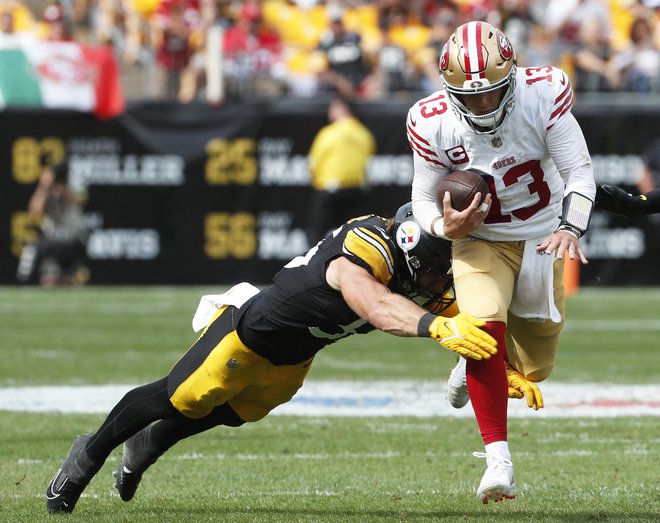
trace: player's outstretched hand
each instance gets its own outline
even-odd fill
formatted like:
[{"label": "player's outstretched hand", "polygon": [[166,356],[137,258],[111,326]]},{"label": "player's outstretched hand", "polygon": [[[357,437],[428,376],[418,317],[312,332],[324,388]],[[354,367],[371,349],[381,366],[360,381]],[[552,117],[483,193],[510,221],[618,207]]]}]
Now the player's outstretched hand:
[{"label": "player's outstretched hand", "polygon": [[578,239],[573,233],[563,230],[558,230],[538,244],[536,248],[536,252],[541,255],[551,255],[554,253],[557,259],[562,259],[565,255],[571,260],[577,259],[583,264],[588,264],[588,261],[583,251]]},{"label": "player's outstretched hand", "polygon": [[484,326],[486,322],[477,319],[465,313],[461,313],[452,318],[438,316],[429,327],[429,331],[432,337],[439,341],[442,345],[464,357],[477,360],[488,359],[493,354],[497,353],[496,340],[480,328]]},{"label": "player's outstretched hand", "polygon": [[536,384],[526,378],[507,363],[505,362],[506,371],[508,383],[508,397],[520,399],[525,397],[527,401],[528,407],[537,410],[544,407],[543,397],[540,390]]},{"label": "player's outstretched hand", "polygon": [[640,213],[640,205],[641,201],[640,197],[636,197],[622,189],[611,185],[604,184],[597,187],[597,190],[595,203],[597,208],[602,209],[616,215],[625,216],[635,215]]}]

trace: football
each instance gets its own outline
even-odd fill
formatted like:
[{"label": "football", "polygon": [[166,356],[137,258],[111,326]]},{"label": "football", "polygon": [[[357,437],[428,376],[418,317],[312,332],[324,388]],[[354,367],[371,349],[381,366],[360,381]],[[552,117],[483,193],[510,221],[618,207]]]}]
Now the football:
[{"label": "football", "polygon": [[443,198],[446,191],[450,192],[452,207],[459,211],[465,210],[470,204],[477,193],[481,193],[481,203],[489,192],[490,193],[488,185],[482,175],[477,172],[470,170],[460,170],[451,172],[439,181],[436,191],[436,197],[438,208],[442,213],[443,207]]}]

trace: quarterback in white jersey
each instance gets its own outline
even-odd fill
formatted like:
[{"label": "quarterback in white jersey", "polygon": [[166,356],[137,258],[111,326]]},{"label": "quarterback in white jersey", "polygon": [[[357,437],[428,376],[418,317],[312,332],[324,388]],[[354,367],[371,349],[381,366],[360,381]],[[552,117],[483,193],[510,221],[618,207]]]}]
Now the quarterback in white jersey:
[{"label": "quarterback in white jersey", "polygon": [[[507,436],[507,374],[512,397],[526,396],[529,406],[538,409],[544,404],[535,382],[545,379],[553,368],[558,340],[564,319],[563,256],[587,263],[578,240],[587,229],[595,195],[591,160],[581,129],[570,111],[574,101],[570,80],[562,70],[550,66],[517,68],[514,50],[505,34],[486,22],[470,22],[455,29],[440,54],[440,74],[445,88],[415,103],[407,114],[407,136],[414,155],[413,210],[416,220],[427,232],[452,240],[452,262],[458,308],[487,322],[484,329],[498,341],[498,355],[487,362],[460,362],[451,373],[446,394],[454,407],[461,407],[471,400],[487,452],[474,454],[487,459],[487,468],[476,494],[484,503],[515,497],[515,483]],[[441,202],[436,201],[437,181],[453,170],[474,170],[483,176],[491,192],[481,204],[478,195],[464,212],[452,208],[448,193]]]},{"label": "quarterback in white jersey", "polygon": [[494,134],[476,134],[451,108],[447,91],[439,91],[417,102],[409,111],[407,121],[408,140],[414,152],[414,166],[413,199],[415,216],[425,230],[432,233],[431,224],[439,215],[435,189],[439,179],[452,170],[477,169],[485,173],[492,197],[490,211],[482,225],[469,234],[488,240],[521,240],[534,239],[552,234],[558,228],[563,197],[570,192],[577,192],[594,198],[595,188],[589,153],[579,125],[570,112],[573,101],[570,79],[562,70],[548,66],[517,69],[511,111]]}]

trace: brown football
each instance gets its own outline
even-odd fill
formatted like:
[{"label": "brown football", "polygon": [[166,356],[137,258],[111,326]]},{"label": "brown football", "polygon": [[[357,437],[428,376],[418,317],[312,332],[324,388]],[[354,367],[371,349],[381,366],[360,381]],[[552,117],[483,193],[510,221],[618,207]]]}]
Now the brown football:
[{"label": "brown football", "polygon": [[436,197],[438,208],[442,213],[443,207],[443,198],[446,191],[450,192],[452,207],[459,211],[465,210],[470,204],[477,193],[481,193],[481,202],[490,193],[489,188],[483,176],[476,172],[471,170],[460,170],[451,172],[439,181],[436,191]]}]

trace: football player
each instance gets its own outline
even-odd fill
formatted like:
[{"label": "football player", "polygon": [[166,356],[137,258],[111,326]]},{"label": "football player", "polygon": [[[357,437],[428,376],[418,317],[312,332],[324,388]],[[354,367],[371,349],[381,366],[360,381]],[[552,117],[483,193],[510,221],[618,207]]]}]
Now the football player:
[{"label": "football player", "polygon": [[596,197],[596,206],[611,213],[623,216],[627,216],[653,214],[660,212],[660,189],[654,189],[642,195],[632,195],[620,187],[604,184],[598,186]]},{"label": "football player", "polygon": [[453,297],[449,242],[423,232],[413,217],[411,203],[400,208],[393,220],[372,215],[355,219],[333,231],[307,253],[292,260],[274,276],[273,284],[261,291],[244,282],[222,295],[204,297],[193,320],[194,327],[204,328],[200,337],[174,366],[168,376],[127,392],[95,433],[77,436],[62,466],[46,489],[48,512],[72,512],[83,490],[116,446],[124,443],[122,460],[115,476],[120,497],[126,502],[133,497],[144,472],[175,442],[219,425],[236,426],[262,419],[274,408],[290,400],[301,386],[317,352],[331,343],[351,335],[378,329],[399,336],[433,337],[447,348],[469,359],[490,359],[497,351],[494,339],[479,328],[485,323],[457,311]]},{"label": "football player", "polygon": [[[518,371],[509,382],[514,384],[525,378],[534,382],[547,378],[553,368],[559,335],[564,322],[563,257],[587,262],[578,241],[588,228],[595,192],[591,160],[581,129],[570,111],[574,100],[569,76],[560,69],[551,66],[516,68],[516,55],[507,36],[486,22],[469,22],[457,28],[442,49],[439,66],[443,88],[413,104],[407,116],[407,136],[414,155],[413,212],[422,228],[433,235],[451,240],[456,294],[459,309],[487,322],[484,329],[498,341],[498,354],[486,361],[460,361],[449,382],[448,397],[454,406],[461,406],[471,399],[486,451],[474,455],[486,458],[487,468],[476,493],[484,503],[515,497],[514,471],[507,439],[507,373]],[[491,193],[481,202],[479,193],[462,213],[452,208],[449,192],[436,202],[436,182],[452,170],[472,168],[483,171]],[[535,389],[514,390],[513,395],[525,394],[531,407],[538,408],[543,404]]]}]

